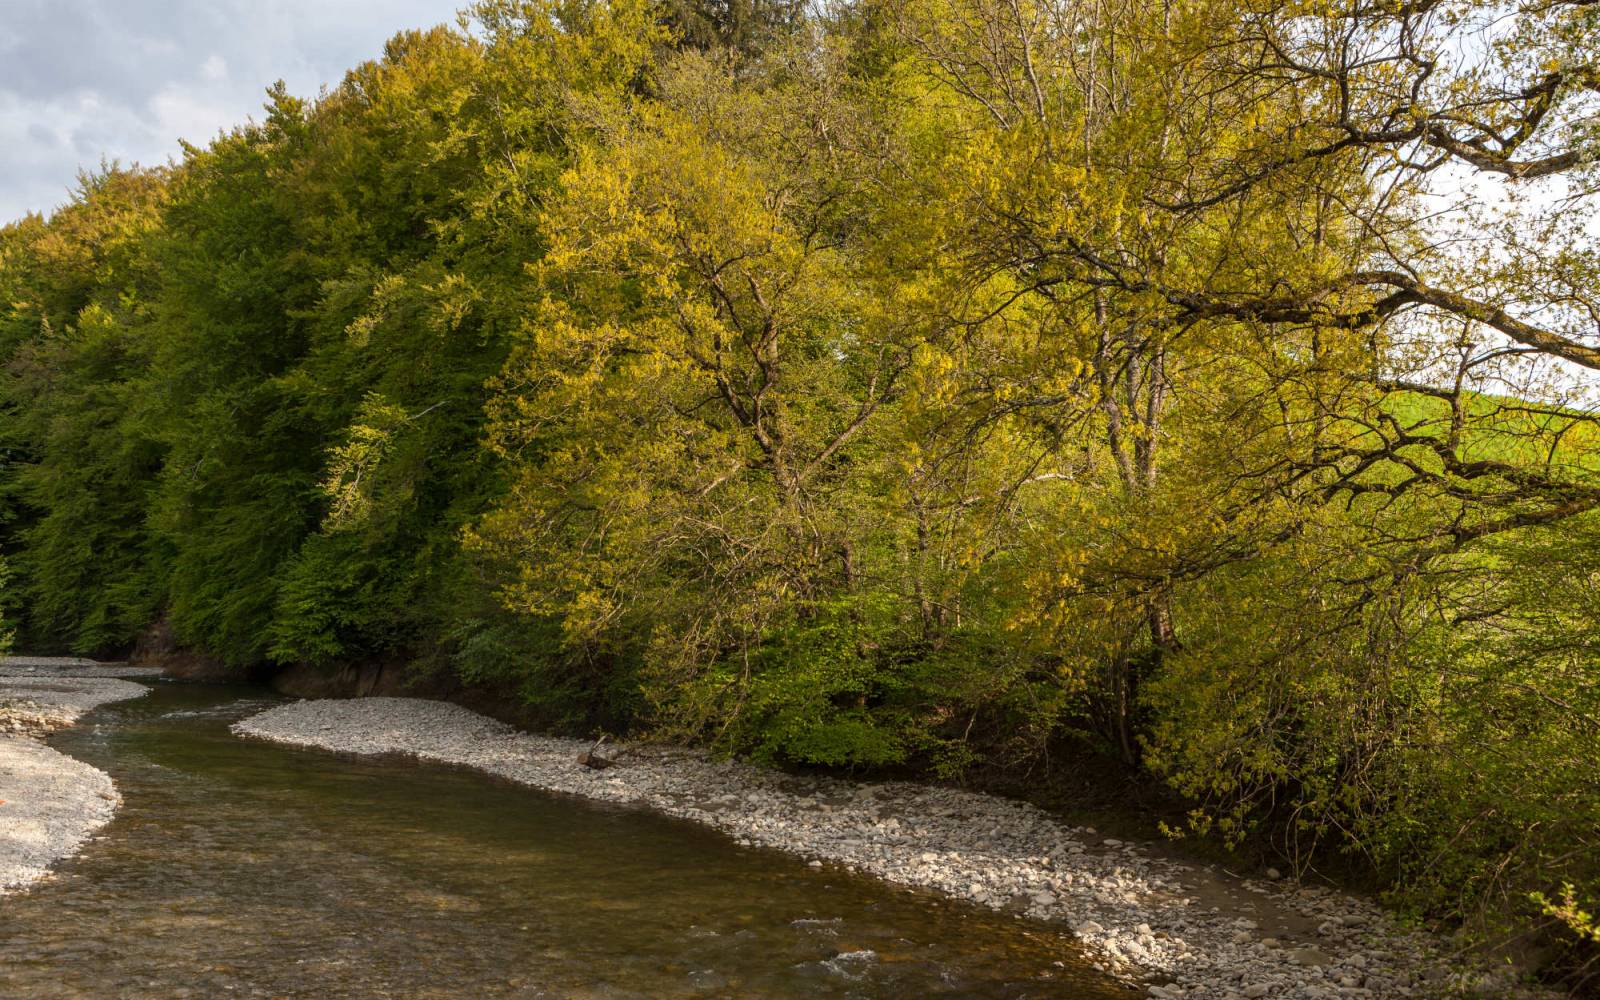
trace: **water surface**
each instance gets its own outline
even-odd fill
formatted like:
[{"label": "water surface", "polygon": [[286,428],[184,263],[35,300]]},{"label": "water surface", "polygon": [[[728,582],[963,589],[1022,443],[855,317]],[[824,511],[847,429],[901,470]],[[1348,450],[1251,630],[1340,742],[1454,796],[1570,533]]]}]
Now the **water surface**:
[{"label": "water surface", "polygon": [[158,683],[149,697],[102,708],[51,740],[55,747],[110,772],[126,800],[116,820],[54,879],[26,894],[0,900],[0,998],[92,998],[680,998],[1126,998],[1132,995],[1093,970],[1061,931],[834,871],[817,871],[781,852],[742,848],[703,827],[643,812],[535,792],[452,767],[290,749],[232,737],[228,723],[277,703],[257,689]]}]

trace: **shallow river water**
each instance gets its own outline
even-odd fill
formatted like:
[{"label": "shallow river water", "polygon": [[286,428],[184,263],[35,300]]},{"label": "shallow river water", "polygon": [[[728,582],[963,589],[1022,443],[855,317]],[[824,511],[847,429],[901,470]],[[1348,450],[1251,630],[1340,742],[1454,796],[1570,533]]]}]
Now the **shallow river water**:
[{"label": "shallow river water", "polygon": [[51,740],[54,747],[110,772],[126,800],[116,820],[76,859],[31,892],[0,900],[0,997],[627,998],[1125,998],[1134,995],[1094,971],[1060,931],[834,871],[817,871],[779,852],[745,849],[693,824],[519,788],[462,770],[401,760],[373,760],[283,748],[231,736],[230,722],[276,703],[256,689],[158,683],[149,697],[102,708]]}]

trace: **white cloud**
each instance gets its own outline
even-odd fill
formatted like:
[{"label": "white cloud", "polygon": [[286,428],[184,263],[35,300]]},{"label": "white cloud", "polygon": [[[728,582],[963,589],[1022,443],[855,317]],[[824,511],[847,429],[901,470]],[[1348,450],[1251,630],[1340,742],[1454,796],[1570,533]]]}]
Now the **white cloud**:
[{"label": "white cloud", "polygon": [[179,138],[202,142],[261,113],[266,88],[281,77],[293,92],[309,96],[340,80],[346,70],[381,53],[383,42],[400,30],[453,21],[459,0],[93,0],[4,0],[5,13],[0,22],[0,203],[0,223],[31,211],[48,211],[64,202],[80,168],[97,166],[103,160],[160,164],[179,153]]},{"label": "white cloud", "polygon": [[213,54],[202,64],[200,72],[202,79],[214,83],[226,80],[228,76],[228,66],[226,60],[217,54]]},{"label": "white cloud", "polygon": [[196,88],[170,85],[150,99],[149,108],[154,118],[154,124],[150,130],[152,134],[203,145],[233,122],[233,108],[224,103],[208,100]]}]

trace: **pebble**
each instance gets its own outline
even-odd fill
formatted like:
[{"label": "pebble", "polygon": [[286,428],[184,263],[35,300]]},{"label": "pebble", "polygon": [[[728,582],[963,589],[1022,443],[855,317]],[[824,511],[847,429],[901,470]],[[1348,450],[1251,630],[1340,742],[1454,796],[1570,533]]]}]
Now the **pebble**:
[{"label": "pebble", "polygon": [[[598,773],[575,762],[589,742],[527,735],[454,704],[415,699],[372,698],[346,701],[303,701],[271,709],[233,726],[240,735],[340,752],[401,754],[475,768],[540,789],[645,808],[714,827],[736,840],[806,856],[813,868],[826,860],[896,884],[929,889],[990,907],[1070,926],[1102,968],[1131,982],[1157,983],[1147,995],[1192,1000],[1271,996],[1307,1000],[1313,997],[1402,996],[1422,970],[1437,970],[1443,982],[1468,974],[1451,963],[1452,944],[1399,926],[1366,900],[1282,881],[1223,883],[1252,891],[1251,918],[1217,905],[1219,875],[1133,849],[1134,845],[1107,837],[1093,850],[1094,829],[1069,826],[1027,803],[957,789],[904,782],[863,784],[828,778],[790,775],[680,747],[616,746],[614,767]],[[1257,940],[1261,914],[1274,907],[1312,919],[1330,930],[1320,949],[1295,940],[1268,917],[1274,936]],[[1324,947],[1346,958],[1365,951],[1364,964],[1338,962]],[[1359,968],[1356,988],[1339,982]]]},{"label": "pebble", "polygon": [[1330,964],[1332,960],[1326,953],[1316,947],[1305,947],[1294,949],[1288,952],[1289,959],[1295,964],[1301,966],[1324,966]]},{"label": "pebble", "polygon": [[[51,866],[73,854],[112,818],[121,801],[111,778],[102,771],[63,754],[39,741],[38,737],[73,724],[82,714],[102,704],[142,696],[149,689],[126,680],[95,675],[97,665],[85,660],[58,661],[42,658],[0,658],[0,821],[0,896],[23,889],[47,875]],[[116,666],[105,672],[118,674]]]}]

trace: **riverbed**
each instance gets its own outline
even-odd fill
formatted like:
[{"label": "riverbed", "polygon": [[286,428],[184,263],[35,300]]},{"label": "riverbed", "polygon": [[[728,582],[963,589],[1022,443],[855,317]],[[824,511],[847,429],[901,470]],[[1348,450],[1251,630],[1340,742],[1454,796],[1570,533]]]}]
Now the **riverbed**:
[{"label": "riverbed", "polygon": [[835,870],[819,871],[787,853],[745,847],[698,825],[630,809],[537,792],[461,769],[393,758],[356,758],[242,740],[229,733],[230,724],[281,702],[257,689],[157,682],[148,697],[101,707],[49,741],[53,747],[110,774],[122,795],[122,810],[81,853],[28,893],[0,900],[0,997],[550,997],[554,998],[815,997],[1127,998],[1130,991],[1093,969],[1067,930]]}]

